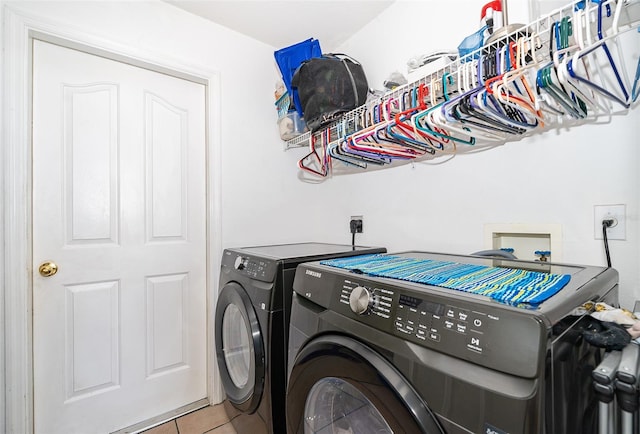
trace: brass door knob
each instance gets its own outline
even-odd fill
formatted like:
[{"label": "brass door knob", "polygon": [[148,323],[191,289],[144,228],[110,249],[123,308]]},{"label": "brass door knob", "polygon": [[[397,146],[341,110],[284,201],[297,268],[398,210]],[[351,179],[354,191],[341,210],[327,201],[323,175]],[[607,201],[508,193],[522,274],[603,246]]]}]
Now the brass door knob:
[{"label": "brass door knob", "polygon": [[58,266],[54,262],[48,261],[49,262],[45,262],[39,266],[39,273],[44,277],[50,277],[56,274],[58,270]]}]

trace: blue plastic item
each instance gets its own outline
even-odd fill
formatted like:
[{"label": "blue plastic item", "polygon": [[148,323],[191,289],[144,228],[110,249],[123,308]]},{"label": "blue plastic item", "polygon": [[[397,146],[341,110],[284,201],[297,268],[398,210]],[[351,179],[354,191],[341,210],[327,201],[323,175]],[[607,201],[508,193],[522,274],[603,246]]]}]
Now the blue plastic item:
[{"label": "blue plastic item", "polygon": [[292,96],[295,108],[301,116],[303,112],[297,91],[292,90],[291,83],[293,75],[302,62],[315,57],[321,57],[322,53],[319,41],[313,38],[306,40],[274,52],[274,56],[281,73],[283,81],[288,92]]},{"label": "blue plastic item", "polygon": [[[459,56],[462,63],[470,61],[470,60],[479,58],[480,54],[479,49],[483,46],[484,42],[484,34],[487,29],[487,26],[483,26],[483,27],[474,33],[466,37],[461,43],[458,47]],[[473,56],[469,56],[472,54],[473,52]]]}]

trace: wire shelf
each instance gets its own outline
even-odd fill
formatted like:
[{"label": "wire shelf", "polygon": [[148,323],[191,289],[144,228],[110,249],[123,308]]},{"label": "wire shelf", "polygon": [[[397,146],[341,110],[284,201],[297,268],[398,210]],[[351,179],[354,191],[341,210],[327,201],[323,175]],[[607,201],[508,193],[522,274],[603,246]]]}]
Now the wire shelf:
[{"label": "wire shelf", "polygon": [[[548,44],[553,23],[566,18],[570,21],[574,19],[574,11],[579,5],[583,5],[585,1],[575,1],[540,18],[531,23],[517,28],[504,27],[507,31],[501,36],[470,53],[449,63],[440,69],[418,80],[407,84],[386,93],[382,96],[366,103],[366,104],[346,113],[337,121],[319,131],[313,133],[307,132],[285,142],[285,149],[308,146],[313,137],[314,140],[324,135],[332,141],[338,140],[362,128],[364,124],[362,117],[368,108],[391,98],[399,98],[409,90],[421,85],[430,86],[441,81],[446,74],[456,76],[464,63],[484,53],[497,49],[514,40],[523,34],[536,34],[539,38],[541,44]],[[623,1],[617,31],[621,33],[637,27],[640,23],[640,0],[618,0]],[[443,99],[443,90],[440,85],[430,89],[431,92],[436,92],[439,99]],[[598,5],[589,2],[589,12],[597,11]],[[608,7],[615,8],[615,0],[610,0],[604,3]],[[551,60],[548,56],[541,61],[547,61]],[[609,27],[603,31],[610,31]]]}]

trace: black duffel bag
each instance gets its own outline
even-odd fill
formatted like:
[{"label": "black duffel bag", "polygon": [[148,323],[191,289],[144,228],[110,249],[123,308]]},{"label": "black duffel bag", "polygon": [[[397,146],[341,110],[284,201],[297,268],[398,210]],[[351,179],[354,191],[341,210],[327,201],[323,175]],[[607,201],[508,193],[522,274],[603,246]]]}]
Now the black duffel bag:
[{"label": "black duffel bag", "polygon": [[296,88],[303,110],[300,114],[304,119],[309,129],[314,132],[336,120],[344,113],[366,103],[369,90],[367,80],[361,64],[351,57],[341,54],[325,54],[321,56],[304,61],[298,68],[294,74],[291,82],[292,88]]}]

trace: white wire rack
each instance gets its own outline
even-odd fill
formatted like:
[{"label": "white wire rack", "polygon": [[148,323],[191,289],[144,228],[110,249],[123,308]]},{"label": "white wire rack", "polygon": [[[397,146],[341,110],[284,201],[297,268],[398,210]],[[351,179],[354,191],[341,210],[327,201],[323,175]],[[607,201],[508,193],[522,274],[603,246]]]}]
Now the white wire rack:
[{"label": "white wire rack", "polygon": [[[340,119],[322,130],[312,133],[308,132],[285,142],[285,149],[308,146],[313,135],[315,140],[327,132],[332,142],[343,138],[347,135],[358,131],[362,126],[362,116],[371,105],[379,104],[384,100],[390,98],[399,98],[409,90],[421,85],[430,86],[435,82],[441,82],[445,74],[456,75],[460,69],[465,60],[502,46],[523,34],[537,34],[542,45],[549,44],[553,24],[564,19],[573,20],[576,7],[584,5],[585,1],[575,1],[542,17],[527,25],[516,29],[504,28],[510,30],[494,40],[473,52],[418,80],[395,89],[379,98],[344,114]],[[640,23],[640,0],[617,0],[622,2],[620,15],[617,19],[617,27],[613,32],[622,33],[638,27]],[[587,1],[587,8],[591,11],[595,11],[599,6],[595,3]],[[437,94],[442,99],[442,86],[429,89]],[[615,9],[616,0],[609,0],[602,4]],[[603,32],[610,32],[613,20],[608,20],[606,24],[607,28],[603,28]],[[591,23],[592,31],[596,31],[596,23]],[[547,55],[547,59],[540,59],[547,61],[551,60]]]}]

